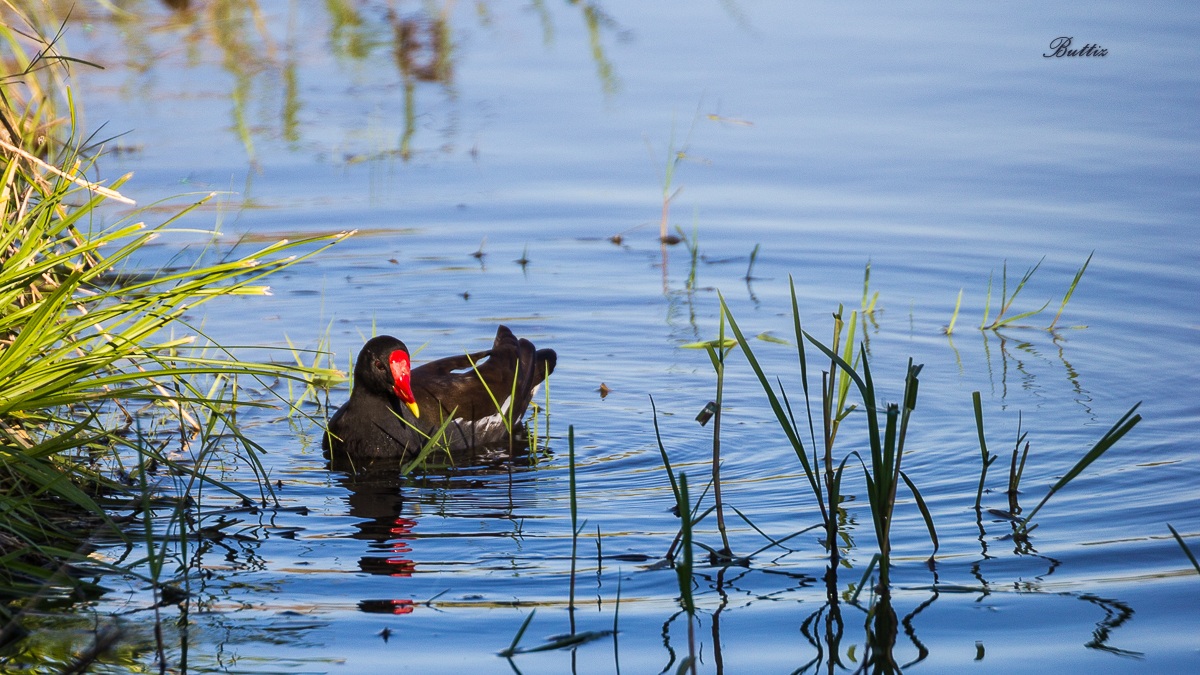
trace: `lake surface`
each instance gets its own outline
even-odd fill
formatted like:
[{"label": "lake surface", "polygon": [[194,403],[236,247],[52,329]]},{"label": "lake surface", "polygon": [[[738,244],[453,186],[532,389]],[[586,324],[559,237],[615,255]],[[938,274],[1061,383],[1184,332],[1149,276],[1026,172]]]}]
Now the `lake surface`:
[{"label": "lake surface", "polygon": [[[1200,9],[1175,3],[1096,3],[1068,8],[1028,2],[987,7],[925,1],[900,8],[784,2],[439,4],[345,3],[199,3],[187,14],[146,2],[123,4],[129,15],[76,6],[64,40],[70,54],[106,67],[71,71],[87,128],[112,139],[98,165],[103,178],[135,173],[122,192],[144,205],[185,193],[226,192],[180,227],[221,231],[221,247],[354,229],[354,237],[272,279],[273,296],[212,302],[190,317],[222,344],[327,347],[344,371],[370,334],[397,334],[425,359],[485,348],[499,322],[559,354],[541,458],[468,466],[411,480],[355,480],[325,467],[316,424],[276,409],[245,416],[283,508],[214,514],[234,504],[211,495],[208,522],[242,521],[188,554],[196,600],[185,632],[162,610],[173,672],[674,672],[689,649],[675,571],[655,568],[680,527],[655,435],[651,395],[672,467],[687,474],[695,496],[708,481],[712,428],[694,420],[716,389],[706,352],[681,346],[718,337],[719,291],[745,332],[791,340],[790,276],[807,330],[827,341],[837,307],[860,308],[865,267],[880,300],[864,336],[882,401],[899,399],[908,358],[925,365],[904,466],[930,507],[941,540],[934,564],[921,513],[903,491],[893,527],[895,662],[914,672],[1193,672],[1200,668],[1200,578],[1166,528],[1169,522],[1200,552],[1200,464],[1197,460],[1200,262]],[[747,567],[696,566],[698,671],[731,673],[856,670],[864,657],[866,596],[845,602],[876,548],[861,473],[852,462],[846,476],[847,563],[838,576],[844,632],[831,650],[825,634],[827,556],[815,530],[755,554]],[[776,539],[817,523],[817,505],[752,371],[736,350],[726,369],[722,429],[724,500]],[[111,593],[65,617],[49,614],[30,641],[88,644],[97,621],[123,624],[128,645],[110,660],[111,673],[154,667],[153,611],[144,583],[107,579]],[[1012,542],[1012,524],[985,509],[1004,509],[1008,459],[1019,427],[1031,444],[1020,501],[1028,509],[1137,401],[1143,422],[1045,506],[1027,546]],[[978,330],[991,281],[994,318],[1006,264],[1008,289],[1042,260],[1009,313],[1047,309],[1000,332]],[[794,347],[758,340],[754,353],[799,406],[801,388]],[[534,647],[554,633],[619,630],[575,648],[497,657],[536,608],[521,646]],[[146,250],[145,269],[198,255],[211,237],[182,231]],[[980,460],[970,392],[981,392],[992,465],[982,518],[973,510]],[[573,619],[568,609],[572,563],[567,427],[575,434],[580,521]],[[728,509],[732,551],[745,556],[770,542]],[[853,412],[839,433],[838,456],[865,449],[864,415]],[[1105,56],[1047,57],[1055,37],[1107,50]],[[659,244],[664,195],[671,196],[668,220],[697,246]],[[1095,252],[1054,334],[1046,330],[1077,270]],[[251,472],[231,460],[226,480],[251,491]],[[712,518],[697,525],[697,541],[720,544]],[[953,335],[945,335],[960,289],[963,303]],[[328,393],[335,407],[349,395],[345,384]],[[157,208],[139,217],[154,223],[171,212]]]}]

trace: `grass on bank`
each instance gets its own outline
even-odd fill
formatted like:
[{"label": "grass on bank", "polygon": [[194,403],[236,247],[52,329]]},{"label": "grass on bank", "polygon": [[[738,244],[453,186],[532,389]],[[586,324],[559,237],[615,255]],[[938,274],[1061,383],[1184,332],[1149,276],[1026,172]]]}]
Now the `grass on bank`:
[{"label": "grass on bank", "polygon": [[[107,226],[115,211],[104,206],[113,200],[130,203],[118,193],[128,176],[102,188],[84,176],[91,162],[76,149],[88,143],[78,137],[56,138],[49,128],[73,128],[73,108],[67,95],[68,124],[49,121],[44,97],[18,112],[14,107],[27,93],[13,92],[16,80],[0,79],[0,268],[0,606],[23,599],[22,608],[0,611],[0,646],[20,635],[20,615],[52,597],[81,597],[101,591],[97,578],[87,579],[74,564],[86,560],[86,538],[101,531],[120,538],[151,509],[171,509],[173,524],[183,528],[183,512],[196,507],[206,493],[223,492],[248,502],[270,499],[269,482],[261,479],[258,494],[243,494],[218,480],[216,470],[229,457],[244,459],[261,478],[260,447],[238,429],[237,410],[247,406],[287,405],[285,400],[250,399],[240,385],[250,379],[267,391],[279,379],[306,382],[331,375],[323,369],[245,360],[216,345],[186,317],[216,297],[270,294],[264,279],[342,240],[347,233],[276,242],[249,252],[239,247],[217,253],[215,261],[162,269],[143,269],[139,259],[148,244],[215,197],[207,194],[157,226],[140,222],[136,210]],[[146,559],[129,561],[121,567],[157,583],[170,574],[152,546]],[[169,476],[177,489],[172,501],[159,498],[157,488]],[[34,71],[31,59],[20,59],[25,77]],[[104,566],[92,560],[87,568],[93,572]]]}]

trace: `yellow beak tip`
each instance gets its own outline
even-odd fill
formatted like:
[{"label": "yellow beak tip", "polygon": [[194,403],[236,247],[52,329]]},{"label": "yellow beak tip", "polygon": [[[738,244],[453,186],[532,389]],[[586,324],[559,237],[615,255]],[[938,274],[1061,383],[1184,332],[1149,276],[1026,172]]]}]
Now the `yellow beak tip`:
[{"label": "yellow beak tip", "polygon": [[414,417],[419,418],[419,409],[416,402],[406,403],[407,407],[413,412]]}]

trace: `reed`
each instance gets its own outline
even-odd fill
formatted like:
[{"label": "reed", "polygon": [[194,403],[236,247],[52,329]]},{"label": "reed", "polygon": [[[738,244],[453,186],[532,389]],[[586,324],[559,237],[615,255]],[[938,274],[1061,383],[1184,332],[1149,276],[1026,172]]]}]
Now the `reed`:
[{"label": "reed", "polygon": [[685,473],[680,473],[677,482],[678,487],[676,504],[681,522],[681,558],[674,563],[680,595],[680,603],[688,619],[688,635],[689,655],[683,660],[677,672],[681,673],[689,671],[694,675],[696,670],[695,634],[694,630],[696,607],[692,589],[693,557],[693,540],[692,523],[688,490],[687,477]]},{"label": "reed", "polygon": [[[990,511],[1011,521],[1013,525],[1013,536],[1022,545],[1028,542],[1028,536],[1038,525],[1030,525],[1037,514],[1055,494],[1064,488],[1094,462],[1100,458],[1141,420],[1141,415],[1135,414],[1140,402],[1132,407],[1065,473],[1050,487],[1046,494],[1026,516],[1020,519],[1021,508],[1018,502],[1019,488],[1028,459],[1030,444],[1027,440],[1028,432],[1022,431],[1022,419],[1019,415],[1016,439],[1011,455],[1006,492],[1009,507],[1007,512]],[[975,504],[977,519],[981,513],[981,500],[988,469],[999,457],[988,452],[984,435],[983,417],[980,392],[976,391],[972,394],[978,439],[983,460]],[[977,520],[982,535],[982,521]]]},{"label": "reed", "polygon": [[861,305],[861,311],[864,316],[874,314],[878,303],[879,296],[879,292],[870,293],[870,280],[871,264],[869,260],[865,266],[863,286],[863,293]]},{"label": "reed", "polygon": [[[978,327],[980,331],[987,330],[996,331],[1002,328],[1016,327],[1015,322],[1038,315],[1051,305],[1049,300],[1039,308],[1018,313],[1010,316],[1008,313],[1018,296],[1044,261],[1044,257],[1025,272],[1010,295],[1008,291],[1007,260],[1002,267],[1001,294],[999,301],[1000,307],[995,317],[991,316],[994,276],[989,276],[982,320]],[[1051,321],[1044,329],[1052,333],[1058,330],[1058,324],[1092,259],[1093,251],[1077,271],[1063,296],[1057,312]],[[963,291],[960,289],[950,321],[943,331],[947,335],[953,334],[961,307]],[[1086,326],[1072,326],[1071,328],[1086,328]]]},{"label": "reed", "polygon": [[[112,219],[103,209],[111,202],[133,203],[119,192],[128,176],[104,186],[83,177],[94,167],[80,149],[87,141],[76,136],[74,105],[69,93],[59,99],[49,90],[19,111],[12,80],[0,79],[0,114],[6,134],[0,154],[0,364],[0,595],[3,599],[27,598],[26,610],[65,588],[83,598],[101,591],[98,585],[69,573],[70,565],[88,554],[83,539],[99,530],[126,537],[127,523],[114,521],[108,508],[143,505],[153,489],[145,474],[160,468],[179,478],[185,491],[175,508],[173,522],[183,522],[182,504],[210,488],[246,501],[268,502],[273,496],[258,456],[262,449],[238,427],[237,411],[249,407],[288,407],[287,399],[247,398],[238,381],[250,379],[275,396],[269,384],[282,379],[306,386],[330,374],[326,369],[243,359],[220,347],[184,318],[205,303],[222,297],[268,295],[264,279],[316,254],[351,234],[343,233],[272,243],[248,252],[244,247],[207,251],[189,266],[139,272],[138,255],[152,239],[175,230],[180,221],[216,196],[204,195],[160,224],[149,226],[137,220],[150,210],[135,211],[102,229],[91,224]],[[216,451],[243,457],[259,480],[258,494],[245,494],[222,482],[207,459]],[[149,548],[145,559],[124,564],[124,572],[144,565],[156,589],[165,587],[162,549]],[[55,62],[44,49],[40,57],[23,60],[26,75]],[[64,124],[56,124],[49,101],[64,100]],[[4,635],[19,633],[19,613],[4,626]],[[0,29],[11,50],[18,50],[10,26]],[[161,451],[177,439],[179,453]]]},{"label": "reed", "polygon": [[1057,325],[1066,307],[1083,276],[1094,254],[1094,250],[1087,258],[1082,266],[1076,273],[1070,285],[1061,302],[1060,308],[1046,330],[1053,331]]},{"label": "reed", "polygon": [[[901,404],[888,404],[881,418],[865,346],[860,346],[858,357],[862,372],[850,361],[854,322],[853,318],[842,355],[837,354],[841,328],[840,313],[835,316],[833,348],[826,346],[802,329],[793,281],[791,293],[795,335],[811,436],[814,427],[808,397],[806,355],[802,344],[807,341],[830,360],[830,371],[826,371],[822,385],[822,426],[824,434],[824,475],[817,471],[818,461],[815,456],[810,461],[781,381],[778,395],[766,376],[749,343],[722,297],[721,310],[765,392],[776,419],[800,461],[821,510],[822,521],[827,529],[831,568],[837,561],[837,511],[840,507],[842,483],[845,468],[850,459],[857,458],[863,469],[878,549],[867,569],[868,573],[878,563],[881,593],[889,593],[890,535],[898,485],[903,482],[913,496],[925,522],[936,555],[938,540],[931,514],[915,484],[901,468],[910,415],[915,411],[921,367],[909,361]],[[845,407],[850,382],[856,386],[866,413],[867,439],[870,450],[869,464],[858,451],[852,451],[835,464],[833,446],[839,426],[853,408]]]},{"label": "reed", "polygon": [[676,144],[675,127],[673,123],[667,150],[667,159],[662,178],[662,197],[659,241],[664,244],[677,244],[681,239],[669,235],[669,222],[670,204],[678,195],[682,191],[682,187],[674,188],[675,172],[679,164],[687,155],[686,141],[684,147],[677,149]]},{"label": "reed", "polygon": [[[572,534],[568,608],[570,629],[568,633],[552,636],[543,643],[529,648],[519,647],[520,643],[528,627],[536,613],[536,608],[527,615],[518,629],[509,647],[499,652],[500,656],[510,658],[519,654],[571,648],[609,636],[616,636],[619,616],[620,596],[620,581],[619,577],[612,630],[577,631],[575,625],[575,588],[578,554],[578,538],[587,522],[578,523],[578,511],[574,433],[574,425],[568,426],[568,462],[569,506]],[[599,575],[601,553],[600,532],[597,526],[597,566]]]},{"label": "reed", "polygon": [[[815,469],[816,459],[810,460],[785,392],[781,382],[778,394],[759,363],[747,339],[729,310],[722,296],[718,293],[722,316],[728,320],[730,329],[761,384],[773,413],[803,468],[805,476],[821,510],[821,521],[827,524],[832,522],[824,499],[820,475]],[[809,399],[809,389],[807,374],[807,362],[804,352],[803,339],[796,342],[800,360],[801,382],[809,415],[810,439],[813,433],[811,406],[807,406]],[[792,282],[792,293],[794,326],[797,335],[802,335],[796,301],[794,282]]]},{"label": "reed", "polygon": [[733,556],[730,546],[724,518],[724,505],[722,497],[720,468],[721,462],[721,450],[720,439],[726,357],[737,345],[735,341],[726,339],[724,314],[720,316],[718,338],[714,341],[683,345],[684,348],[703,348],[708,355],[716,376],[715,400],[709,404],[697,419],[703,424],[708,420],[707,413],[711,412],[713,425],[712,457],[711,462],[712,482],[717,526],[723,547],[715,553],[718,559],[732,560]]},{"label": "reed", "polygon": [[[1006,491],[1009,501],[1009,512],[1015,515],[1020,512],[1018,501],[1020,483],[1028,457],[1030,447],[1030,443],[1025,440],[1029,432],[1022,432],[1022,417],[1019,412],[1018,417],[1017,437],[1013,449],[1010,463],[1008,487]],[[1023,451],[1021,446],[1024,441]]]},{"label": "reed", "polygon": [[569,588],[569,601],[568,610],[571,614],[571,620],[572,632],[574,632],[575,589],[577,561],[577,553],[578,537],[584,525],[578,524],[578,513],[576,473],[576,462],[573,424],[568,429],[568,469],[569,491],[569,504],[572,536],[571,543],[571,562]]},{"label": "reed", "polygon": [[1189,548],[1184,541],[1182,536],[1178,532],[1172,525],[1168,523],[1167,526],[1178,544],[1197,572],[1200,573],[1200,561],[1198,561],[1195,555]]},{"label": "reed", "polygon": [[686,284],[686,291],[692,294],[695,290],[699,256],[698,251],[698,230],[693,223],[693,229],[690,238],[680,227],[676,227],[680,240],[688,251],[690,263],[688,276]]},{"label": "reed", "polygon": [[448,457],[452,457],[449,447],[449,440],[447,436],[447,431],[454,419],[454,410],[442,419],[439,425],[433,432],[428,434],[424,431],[410,424],[407,420],[398,416],[400,420],[407,424],[427,439],[420,449],[412,458],[405,461],[399,470],[399,475],[408,476],[419,469],[424,469],[429,457],[436,452],[442,452]]},{"label": "reed", "polygon": [[953,334],[954,330],[961,307],[963,293],[963,289],[960,288],[952,315],[948,325],[944,330],[945,335],[949,335]]},{"label": "reed", "polygon": [[1037,514],[1056,493],[1065,487],[1089,466],[1101,457],[1116,443],[1135,426],[1142,420],[1141,415],[1135,413],[1139,406],[1140,402],[1130,408],[1075,464],[1049,488],[1048,492],[1042,499],[1018,524],[1018,533],[1024,537],[1037,526],[1030,527],[1030,523]]},{"label": "reed", "polygon": [[753,275],[753,270],[760,248],[760,244],[756,244],[750,254],[746,272],[743,279],[748,282],[752,281],[756,278]]},{"label": "reed", "polygon": [[[283,336],[296,366],[303,371],[311,372],[315,375],[305,382],[303,387],[291,380],[286,381],[289,416],[297,415],[305,403],[311,402],[319,405],[322,399],[321,394],[326,393],[336,384],[347,380],[346,371],[338,370],[330,345],[331,322],[326,328],[324,334],[319,337],[315,349],[303,349],[294,344],[288,335]],[[307,354],[311,359],[311,363],[304,362]]]},{"label": "reed", "polygon": [[499,652],[500,656],[509,658],[521,652],[519,644],[532,620],[536,614],[536,609],[533,609],[525,618],[519,627],[509,647]]},{"label": "reed", "polygon": [[980,391],[974,391],[972,395],[978,440],[981,453],[981,468],[974,509],[978,512],[982,509],[981,503],[988,469],[999,457],[988,452],[986,444]]},{"label": "reed", "polygon": [[[501,415],[501,421],[505,428],[509,441],[511,451],[514,431],[520,420],[515,420],[511,407],[506,411],[499,398],[484,379],[470,353],[464,353],[470,364],[472,371],[483,387],[496,411]],[[515,365],[512,385],[509,392],[501,392],[507,396],[506,400],[515,402],[517,384],[520,380],[519,362]]]}]

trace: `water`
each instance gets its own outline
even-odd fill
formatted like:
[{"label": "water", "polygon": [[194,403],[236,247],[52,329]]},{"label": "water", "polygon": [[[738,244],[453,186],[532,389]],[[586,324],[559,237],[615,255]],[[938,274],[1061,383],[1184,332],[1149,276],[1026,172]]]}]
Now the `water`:
[{"label": "water", "polygon": [[[72,78],[88,119],[129,151],[101,159],[103,176],[136,173],[124,192],[144,204],[186,191],[230,190],[183,225],[223,231],[225,243],[359,229],[357,236],[273,279],[273,296],[212,303],[193,318],[224,343],[317,346],[324,333],[343,368],[374,329],[426,347],[417,360],[483,348],[501,321],[561,356],[551,384],[550,454],[537,465],[469,469],[408,484],[355,482],[324,467],[315,426],[268,411],[247,419],[285,510],[230,514],[242,535],[204,544],[190,629],[167,628],[172,663],[193,672],[507,671],[503,650],[535,607],[524,647],[572,627],[567,608],[571,562],[566,427],[575,428],[580,520],[575,629],[620,632],[576,648],[515,656],[518,672],[656,672],[676,669],[688,646],[674,571],[648,569],[668,549],[678,525],[653,430],[652,395],[672,464],[702,489],[712,434],[692,420],[715,391],[707,355],[680,345],[717,336],[718,289],[747,333],[791,336],[789,276],[794,278],[805,327],[825,339],[837,304],[858,309],[867,262],[880,307],[866,335],[882,399],[898,399],[908,357],[925,366],[904,466],[931,507],[942,543],[932,572],[923,520],[904,492],[893,531],[897,663],[921,670],[1184,672],[1197,668],[1200,580],[1167,530],[1168,521],[1200,550],[1200,472],[1191,443],[1197,419],[1197,206],[1197,12],[1179,5],[970,8],[934,1],[907,8],[605,2],[602,6],[454,6],[446,23],[455,47],[440,82],[411,77],[410,122],[386,4],[355,5],[362,22],[338,24],[322,8],[267,2],[260,22],[218,2],[184,16],[144,3],[128,19],[78,13],[66,37],[72,55],[105,64],[103,73],[76,68]],[[756,555],[748,568],[698,568],[696,638],[703,672],[787,672],[830,662],[806,636],[824,640],[825,563],[815,530]],[[727,371],[722,436],[725,498],[772,538],[815,524],[816,506],[750,369],[736,352]],[[1042,510],[1030,550],[1013,544],[1007,522],[972,509],[980,462],[970,399],[981,392],[993,464],[983,506],[1002,510],[1009,455],[1019,422],[1032,444],[1020,502],[1028,509],[1135,402],[1145,420]],[[87,644],[94,620],[122,622],[131,648],[113,659],[113,670],[152,662],[153,621],[142,583],[118,589],[68,619],[49,615],[35,642],[65,628],[72,644]],[[1045,257],[1011,311],[1047,309],[1027,323],[1049,324],[1077,269],[1096,252],[1060,323],[1087,329],[977,331],[991,278],[994,317],[1006,260],[1009,287]],[[838,589],[857,583],[875,545],[860,472],[847,470],[851,547]],[[864,614],[843,600],[839,663],[855,669],[865,652]],[[657,244],[663,196],[676,190],[669,220],[699,242],[693,292],[688,251]],[[794,348],[761,341],[755,354],[800,399]],[[1044,59],[1058,35],[1108,48],[1105,58]],[[145,252],[148,268],[209,238],[184,232]],[[729,511],[732,550],[747,554],[769,543]],[[839,439],[839,455],[865,448],[861,415],[851,416]],[[425,41],[432,39],[423,10],[400,8]],[[961,288],[963,308],[953,337],[943,335]],[[706,520],[696,538],[712,546],[720,539]],[[685,152],[665,189],[669,152]]]}]

